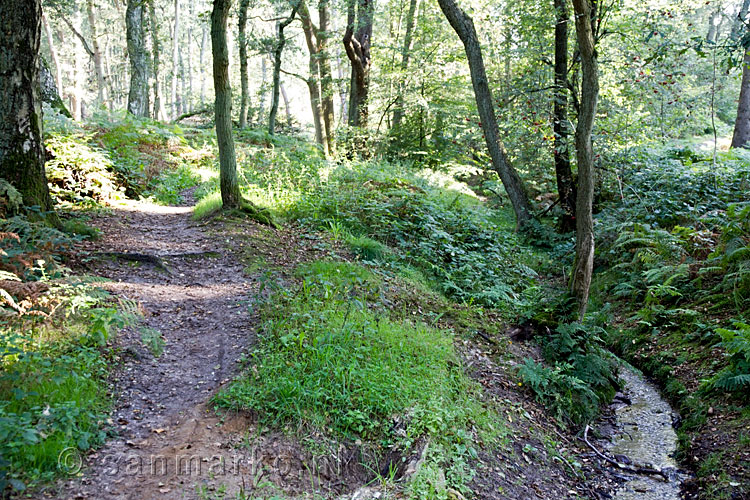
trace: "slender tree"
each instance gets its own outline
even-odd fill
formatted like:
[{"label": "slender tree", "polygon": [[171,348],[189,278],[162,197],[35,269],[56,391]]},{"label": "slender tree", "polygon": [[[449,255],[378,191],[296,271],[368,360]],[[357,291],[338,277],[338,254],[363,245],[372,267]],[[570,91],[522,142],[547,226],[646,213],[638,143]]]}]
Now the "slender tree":
[{"label": "slender tree", "polygon": [[351,65],[351,85],[350,89],[348,125],[366,129],[368,120],[368,107],[370,80],[370,73],[372,62],[370,47],[373,29],[374,7],[374,0],[348,0],[347,25],[343,39],[345,50]]},{"label": "slender tree", "polygon": [[569,124],[567,111],[568,101],[567,75],[568,71],[568,34],[569,14],[566,0],[554,0],[554,6],[556,13],[555,36],[554,85],[554,121],[553,125],[554,141],[554,159],[558,193],[563,214],[560,224],[561,232],[571,232],[575,227],[575,206],[576,192],[571,167],[569,153]]},{"label": "slender tree", "polygon": [[247,125],[247,119],[249,100],[248,67],[247,42],[246,32],[247,26],[247,14],[250,0],[240,0],[238,19],[238,42],[239,48],[240,70],[241,95],[239,121],[239,127],[244,129]]},{"label": "slender tree", "polygon": [[[39,97],[39,55],[42,21],[41,0],[27,0],[20,2],[13,0],[0,0],[0,97],[0,173],[0,177],[6,180],[18,190],[27,206],[37,205],[46,212],[54,208],[49,192],[44,167],[45,156],[42,135],[41,101]],[[51,215],[52,222],[58,219]]]},{"label": "slender tree", "polygon": [[60,62],[50,26],[46,15],[42,14],[42,18],[45,34],[49,45],[51,60],[55,67],[55,71],[54,75],[56,87],[61,96],[63,91],[62,71]]},{"label": "slender tree", "polygon": [[320,77],[322,116],[329,153],[333,155],[335,148],[335,120],[333,98],[334,100],[334,81],[332,75],[328,42],[330,37],[329,28],[330,17],[329,6],[329,0],[319,0],[318,7],[318,11],[319,23],[316,36],[317,42],[317,49]]},{"label": "slender tree", "polygon": [[269,114],[268,131],[272,136],[275,132],[276,117],[278,110],[280,91],[280,82],[281,62],[282,54],[286,41],[284,30],[294,19],[300,6],[300,2],[296,1],[291,13],[288,17],[277,24],[277,40],[274,49],[274,59],[273,78],[272,99]]},{"label": "slender tree", "polygon": [[595,243],[594,239],[592,207],[594,195],[594,184],[595,180],[592,135],[596,112],[599,90],[598,63],[592,24],[592,6],[589,0],[573,0],[576,30],[582,70],[580,105],[576,130],[576,155],[578,167],[578,183],[576,205],[576,258],[571,283],[571,292],[577,300],[579,319],[583,319],[587,306],[593,270]]},{"label": "slender tree", "polygon": [[144,117],[149,116],[149,100],[147,59],[144,30],[144,0],[128,0],[125,18],[128,53],[131,71],[130,87],[128,99],[128,111],[135,116]]},{"label": "slender tree", "polygon": [[735,122],[733,136],[731,144],[732,148],[746,147],[750,141],[750,46],[745,51],[742,65],[743,69],[738,105],[737,116]]},{"label": "slender tree", "polygon": [[159,34],[159,22],[156,14],[155,5],[156,0],[148,0],[149,13],[151,32],[153,58],[152,59],[153,85],[153,93],[154,97],[153,110],[153,115],[154,119],[159,120],[165,119],[161,92],[160,89],[160,69],[161,45]]},{"label": "slender tree", "polygon": [[229,55],[226,36],[227,23],[232,0],[214,0],[211,18],[211,32],[213,59],[213,75],[215,91],[215,118],[220,164],[220,187],[223,206],[227,208],[237,208],[241,206],[242,199],[240,193],[237,173],[235,147],[232,133],[231,110],[232,94],[229,76]]},{"label": "slender tree", "polygon": [[179,37],[180,17],[179,0],[174,0],[174,20],[172,36],[172,69],[171,92],[171,98],[172,118],[175,119],[180,115],[180,104],[178,94],[179,60]]},{"label": "slender tree", "polygon": [[316,30],[311,18],[307,4],[304,0],[300,2],[299,15],[302,25],[309,56],[308,60],[309,72],[309,76],[305,81],[308,87],[310,98],[316,141],[322,147],[325,154],[329,155],[327,136],[326,138],[327,130],[323,122],[323,113],[320,68],[319,54]]},{"label": "slender tree", "polygon": [[480,46],[472,19],[452,0],[438,0],[441,9],[451,25],[463,42],[468,61],[478,111],[488,150],[492,160],[493,167],[499,175],[508,195],[514,210],[518,227],[522,227],[532,219],[530,205],[522,181],[509,161],[503,144],[500,139],[498,125],[493,106],[493,99],[489,86]]},{"label": "slender tree", "polygon": [[404,115],[404,110],[405,76],[410,60],[413,42],[413,34],[416,23],[416,13],[419,7],[419,0],[410,0],[409,7],[406,19],[406,31],[401,53],[401,62],[400,67],[401,73],[399,77],[398,87],[396,99],[394,107],[392,128],[395,129],[399,128]]},{"label": "slender tree", "polygon": [[87,13],[91,35],[91,46],[92,48],[95,73],[97,81],[98,95],[98,101],[99,105],[107,106],[109,103],[108,92],[102,62],[102,55],[98,38],[96,21],[97,17],[94,10],[94,0],[87,0]]}]

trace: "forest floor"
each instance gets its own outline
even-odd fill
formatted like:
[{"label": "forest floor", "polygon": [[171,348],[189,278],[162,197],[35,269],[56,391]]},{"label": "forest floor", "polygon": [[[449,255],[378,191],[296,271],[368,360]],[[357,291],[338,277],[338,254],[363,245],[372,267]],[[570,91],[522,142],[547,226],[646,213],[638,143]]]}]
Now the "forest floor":
[{"label": "forest floor", "polygon": [[[137,301],[145,319],[139,328],[127,328],[116,340],[119,361],[110,376],[116,406],[110,420],[114,435],[102,448],[83,458],[82,472],[41,493],[48,497],[67,498],[169,499],[186,498],[399,498],[398,488],[364,465],[361,443],[339,443],[328,454],[312,451],[293,436],[261,427],[252,413],[218,412],[210,406],[210,396],[240,371],[241,360],[255,339],[258,319],[251,305],[263,292],[264,266],[280,270],[280,280],[295,279],[287,272],[303,261],[350,258],[328,235],[304,233],[298,226],[276,230],[242,219],[221,216],[202,223],[191,219],[191,206],[160,206],[132,200],[92,218],[91,224],[102,231],[100,240],[80,244],[79,270],[111,279],[103,286],[116,296]],[[485,388],[487,397],[503,402],[501,416],[510,438],[503,447],[480,449],[471,490],[479,498],[573,498],[594,496],[592,488],[605,493],[615,484],[572,436],[561,433],[529,395],[515,386],[508,372],[519,358],[534,354],[532,346],[507,340],[510,347],[503,357],[493,355],[494,347],[459,338],[456,342],[469,374]],[[410,456],[395,456],[403,466],[395,482],[406,481],[427,450],[424,442],[412,448]],[[158,357],[143,345],[143,330],[161,334],[164,352]],[[118,254],[141,254],[135,261]],[[159,257],[154,263],[142,256]]]}]

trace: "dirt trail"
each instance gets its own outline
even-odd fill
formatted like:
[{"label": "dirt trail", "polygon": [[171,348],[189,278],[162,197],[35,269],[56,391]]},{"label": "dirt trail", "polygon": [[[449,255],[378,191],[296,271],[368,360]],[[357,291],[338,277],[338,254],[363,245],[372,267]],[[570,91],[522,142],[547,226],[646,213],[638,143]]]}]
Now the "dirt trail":
[{"label": "dirt trail", "polygon": [[[148,254],[156,256],[208,252],[202,255],[163,259],[171,273],[149,263],[139,263],[121,259],[96,259],[88,262],[89,272],[114,280],[103,286],[120,298],[135,300],[143,310],[145,325],[160,332],[166,341],[164,353],[157,358],[144,346],[139,329],[128,329],[118,337],[122,360],[113,377],[116,406],[112,419],[120,434],[85,460],[83,478],[70,480],[58,495],[63,498],[167,498],[170,488],[162,474],[153,474],[149,457],[163,450],[170,443],[180,445],[193,439],[185,429],[190,426],[211,427],[212,416],[207,416],[203,405],[218,386],[236,372],[238,358],[251,342],[254,333],[247,305],[257,289],[256,284],[243,274],[243,267],[233,254],[232,239],[211,237],[205,228],[190,219],[190,207],[164,207],[135,202],[131,202],[92,222],[102,230],[102,240],[86,244],[82,250],[94,253],[121,252]],[[183,433],[182,440],[175,440],[175,433]]]}]

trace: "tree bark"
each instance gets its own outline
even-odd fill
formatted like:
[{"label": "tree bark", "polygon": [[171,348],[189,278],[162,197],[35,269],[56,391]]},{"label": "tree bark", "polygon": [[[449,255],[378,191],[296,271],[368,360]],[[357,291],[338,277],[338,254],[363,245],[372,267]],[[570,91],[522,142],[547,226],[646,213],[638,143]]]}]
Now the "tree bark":
[{"label": "tree bark", "polygon": [[247,125],[247,118],[249,99],[248,68],[247,55],[247,41],[246,37],[247,19],[247,13],[250,0],[240,0],[239,10],[238,33],[239,56],[240,62],[241,101],[239,120],[239,127],[244,129]]},{"label": "tree bark", "polygon": [[126,11],[126,30],[128,54],[130,60],[131,76],[127,110],[132,114],[139,117],[149,117],[149,102],[147,56],[146,52],[144,30],[144,0],[128,0]]},{"label": "tree bark", "polygon": [[63,85],[61,65],[58,56],[51,29],[47,18],[43,13],[42,20],[50,51],[51,60],[55,67],[55,72],[54,76],[55,80],[55,85],[60,95],[62,94]]},{"label": "tree bark", "polygon": [[323,120],[323,112],[321,95],[319,55],[315,29],[306,3],[304,0],[300,2],[299,15],[302,25],[309,56],[308,61],[309,71],[309,75],[306,81],[309,91],[316,141],[323,149],[325,155],[328,156],[328,142],[326,136],[326,130]]},{"label": "tree bark", "polygon": [[[185,104],[185,112],[191,112],[193,108],[192,106],[193,96],[193,65],[192,61],[193,47],[193,42],[192,38],[193,32],[193,23],[188,23],[187,38],[187,52],[185,56],[186,60],[187,82],[187,91],[183,100]],[[194,15],[194,2],[189,2],[189,19],[193,19]]]},{"label": "tree bark", "polygon": [[261,120],[265,112],[266,90],[267,91],[266,83],[267,77],[267,71],[266,56],[267,55],[263,54],[261,60],[261,82],[259,104],[259,108],[260,116],[259,120]]},{"label": "tree bark", "polygon": [[568,30],[569,16],[566,0],[554,0],[554,6],[556,11],[554,77],[554,122],[553,126],[554,140],[554,160],[558,192],[563,213],[560,223],[561,232],[566,233],[575,229],[575,213],[576,193],[569,156],[569,130],[567,110],[568,102],[567,76],[568,70]]},{"label": "tree bark", "polygon": [[213,75],[215,91],[215,117],[220,166],[220,187],[223,206],[227,208],[237,208],[241,206],[241,196],[238,181],[235,150],[232,132],[231,112],[232,96],[229,75],[229,55],[226,37],[227,22],[231,5],[231,0],[214,0],[211,16],[211,32],[213,59]]},{"label": "tree bark", "polygon": [[521,228],[532,219],[529,202],[522,181],[509,161],[503,144],[499,136],[499,131],[493,105],[493,101],[486,74],[480,46],[472,19],[461,10],[454,0],[438,0],[441,9],[463,43],[467,57],[478,111],[487,147],[491,157],[493,166],[500,177],[513,207],[516,217],[517,226]]},{"label": "tree bark", "polygon": [[413,32],[415,28],[416,20],[416,13],[419,7],[419,0],[410,0],[409,8],[407,13],[406,22],[406,31],[403,45],[401,53],[402,58],[400,66],[401,73],[399,79],[396,100],[394,106],[393,119],[392,128],[395,130],[399,128],[404,115],[404,93],[405,75],[407,71],[413,43]]},{"label": "tree bark", "polygon": [[61,114],[69,118],[73,118],[71,114],[64,104],[56,86],[55,80],[46,62],[43,57],[39,57],[39,78],[40,92],[39,97],[43,103],[48,103],[52,108],[57,110]]},{"label": "tree bark", "polygon": [[208,44],[208,27],[204,21],[202,24],[202,39],[200,53],[200,98],[201,106],[204,107],[205,101],[205,71],[202,69],[205,68],[206,48]]},{"label": "tree bark", "polygon": [[[370,49],[373,26],[374,0],[354,0],[350,0],[348,8],[347,25],[343,40],[346,53],[351,65],[351,81],[348,124],[354,127],[367,128],[369,112],[368,108],[370,73],[372,62]],[[355,1],[358,4],[355,17]]]},{"label": "tree bark", "polygon": [[[42,17],[41,0],[28,0],[21,2],[14,0],[0,0],[0,92],[0,177],[6,180],[19,191],[26,206],[38,206],[44,211],[53,210],[53,204],[49,192],[44,166],[44,147],[42,141],[42,128],[41,101],[39,97],[39,53],[41,37]],[[47,218],[52,222],[58,221],[53,215]]]},{"label": "tree bark", "polygon": [[160,89],[160,67],[161,45],[159,34],[159,23],[155,9],[155,0],[148,0],[153,54],[153,91],[154,98],[153,109],[153,115],[154,119],[159,120],[165,119]]},{"label": "tree bark", "polygon": [[179,13],[179,0],[174,0],[174,19],[172,45],[172,70],[171,93],[171,97],[172,119],[176,119],[180,113],[178,97],[178,84],[179,62]]},{"label": "tree bark", "polygon": [[738,108],[731,145],[732,148],[746,147],[750,141],[750,47],[744,52],[742,79],[738,104]]},{"label": "tree bark", "polygon": [[102,56],[100,48],[96,26],[96,17],[94,13],[94,0],[87,0],[87,14],[90,27],[94,65],[97,82],[98,94],[98,101],[100,105],[107,106],[108,102],[108,94],[102,62]]},{"label": "tree bark", "polygon": [[282,98],[284,102],[286,119],[287,119],[287,125],[291,127],[292,121],[292,116],[291,112],[290,105],[287,93],[283,84],[283,82],[280,82],[280,91]]},{"label": "tree bark", "polygon": [[598,64],[592,25],[590,0],[573,0],[576,29],[582,72],[580,108],[576,130],[576,154],[578,166],[578,184],[576,206],[576,257],[571,283],[571,292],[577,301],[579,319],[582,320],[586,312],[593,269],[595,247],[592,208],[594,193],[595,174],[593,166],[593,156],[592,135],[596,112],[599,90]]},{"label": "tree bark", "polygon": [[278,110],[280,90],[280,82],[281,60],[282,54],[286,41],[284,34],[284,30],[293,20],[297,13],[300,4],[298,1],[293,8],[291,14],[284,20],[277,24],[277,41],[274,52],[273,86],[271,106],[269,113],[268,129],[269,135],[274,135],[275,131],[275,127],[276,117]]},{"label": "tree bark", "polygon": [[317,43],[318,59],[320,75],[322,117],[329,154],[333,154],[335,150],[335,114],[333,101],[334,97],[334,79],[333,81],[330,59],[330,54],[328,48],[330,12],[329,11],[329,0],[319,0],[318,9],[319,24],[317,32]]}]

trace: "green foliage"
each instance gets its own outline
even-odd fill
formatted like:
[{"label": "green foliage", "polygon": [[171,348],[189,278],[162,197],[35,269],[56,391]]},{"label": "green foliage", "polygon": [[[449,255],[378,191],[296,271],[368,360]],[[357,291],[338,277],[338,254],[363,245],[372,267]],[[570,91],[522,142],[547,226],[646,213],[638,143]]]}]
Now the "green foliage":
[{"label": "green foliage", "polygon": [[2,241],[2,250],[0,250],[0,269],[11,272],[27,280],[36,280],[48,277],[61,276],[60,256],[71,248],[74,239],[58,230],[50,227],[42,222],[34,222],[23,216],[19,215],[8,219],[0,219],[0,241]]},{"label": "green foliage", "polygon": [[51,159],[46,162],[45,166],[51,194],[58,202],[81,203],[88,199],[99,202],[119,199],[122,195],[114,170],[114,166],[109,154],[97,147],[89,144],[90,135],[79,134],[63,135],[54,134],[46,138],[45,147],[51,152]]},{"label": "green foliage", "polygon": [[618,386],[615,359],[605,348],[600,336],[605,332],[601,328],[573,323],[559,325],[555,331],[541,340],[543,355],[552,366],[546,367],[528,358],[519,369],[519,373],[524,383],[531,387],[537,399],[551,409],[557,419],[578,426],[582,426],[596,416],[600,406],[609,402],[614,395]]},{"label": "green foliage", "polygon": [[342,228],[356,237],[367,237],[393,249],[395,258],[401,263],[418,269],[431,279],[437,289],[454,299],[501,308],[510,308],[521,301],[521,290],[532,282],[535,273],[521,262],[527,257],[522,254],[511,227],[493,222],[491,214],[466,195],[432,186],[429,182],[414,176],[398,175],[398,166],[383,163],[354,165],[350,168],[340,168],[330,174],[328,181],[321,189],[303,197],[292,210],[292,215],[302,221],[325,229]]},{"label": "green foliage", "polygon": [[[381,299],[380,280],[362,266],[338,262],[320,261],[300,268],[301,284],[298,290],[275,289],[260,308],[263,331],[251,355],[246,373],[213,399],[221,407],[255,411],[264,425],[287,426],[302,432],[309,427],[339,436],[395,444],[407,449],[422,436],[429,435],[441,453],[440,466],[452,467],[473,454],[471,425],[486,434],[494,429],[490,417],[477,401],[476,388],[465,376],[454,353],[451,335],[420,323],[392,320],[375,306]],[[396,432],[397,422],[403,422],[406,428]]]},{"label": "green foliage", "polygon": [[734,330],[724,329],[718,329],[717,332],[722,339],[719,345],[729,354],[728,366],[721,371],[709,383],[714,387],[739,394],[750,390],[750,325],[736,321]]},{"label": "green foliage", "polygon": [[0,218],[3,218],[14,215],[18,212],[21,207],[23,202],[22,197],[18,191],[8,182],[4,179],[0,178]]}]

